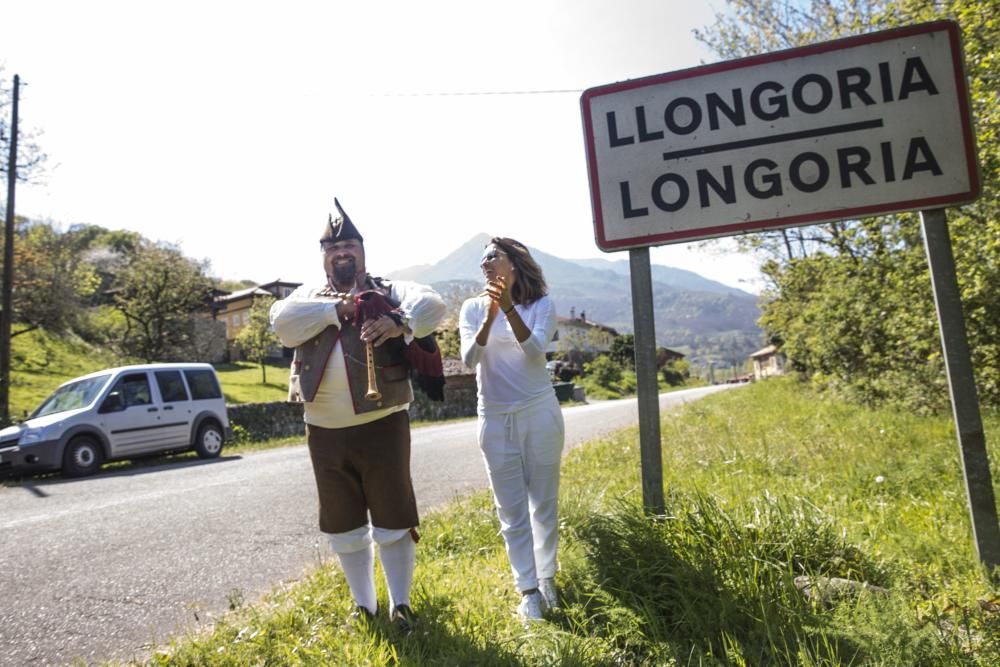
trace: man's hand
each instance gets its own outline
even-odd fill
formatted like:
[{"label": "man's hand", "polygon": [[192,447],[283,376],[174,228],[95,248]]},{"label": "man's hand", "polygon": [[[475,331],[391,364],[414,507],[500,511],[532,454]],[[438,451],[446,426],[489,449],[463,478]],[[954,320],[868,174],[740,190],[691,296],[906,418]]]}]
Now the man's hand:
[{"label": "man's hand", "polygon": [[379,346],[388,340],[405,334],[405,328],[397,323],[390,317],[384,315],[374,320],[366,320],[361,327],[360,336],[361,340],[365,342],[372,342],[375,347]]}]

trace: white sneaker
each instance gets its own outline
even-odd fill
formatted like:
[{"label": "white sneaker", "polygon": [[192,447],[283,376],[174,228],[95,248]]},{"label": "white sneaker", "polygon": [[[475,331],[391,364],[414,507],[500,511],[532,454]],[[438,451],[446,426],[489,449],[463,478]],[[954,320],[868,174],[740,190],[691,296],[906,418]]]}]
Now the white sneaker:
[{"label": "white sneaker", "polygon": [[529,594],[523,594],[518,609],[518,616],[526,622],[543,620],[543,616],[546,606],[545,600],[540,592],[537,591]]},{"label": "white sneaker", "polygon": [[560,606],[558,598],[558,591],[553,578],[542,578],[538,580],[538,589],[544,600],[548,609],[558,609]]}]

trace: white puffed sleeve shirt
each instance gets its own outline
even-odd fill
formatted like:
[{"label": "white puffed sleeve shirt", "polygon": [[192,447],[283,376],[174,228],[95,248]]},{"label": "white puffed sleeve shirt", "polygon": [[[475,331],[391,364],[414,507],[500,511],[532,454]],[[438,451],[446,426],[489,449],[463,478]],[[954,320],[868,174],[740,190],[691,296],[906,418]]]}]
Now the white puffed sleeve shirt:
[{"label": "white puffed sleeve shirt", "polygon": [[[371,422],[394,412],[408,409],[408,403],[355,415],[341,343],[338,339],[323,373],[323,377],[314,400],[304,404],[304,418],[307,423],[326,428],[343,428]],[[274,303],[270,311],[270,325],[284,346],[297,347],[316,336],[329,326],[341,326],[336,310],[337,300],[328,296],[321,296],[324,286],[301,286],[284,299]],[[390,291],[389,297],[397,302],[408,330],[404,335],[405,342],[409,343],[416,337],[432,334],[446,313],[446,306],[440,296],[429,287],[411,281],[387,281]]]}]

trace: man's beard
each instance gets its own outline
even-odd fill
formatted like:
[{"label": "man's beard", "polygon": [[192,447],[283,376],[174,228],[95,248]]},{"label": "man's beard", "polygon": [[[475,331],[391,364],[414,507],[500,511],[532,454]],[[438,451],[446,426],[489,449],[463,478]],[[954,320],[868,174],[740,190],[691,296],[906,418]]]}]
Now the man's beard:
[{"label": "man's beard", "polygon": [[339,286],[353,285],[357,274],[355,261],[352,259],[347,263],[334,266],[334,270],[333,279],[335,284]]}]

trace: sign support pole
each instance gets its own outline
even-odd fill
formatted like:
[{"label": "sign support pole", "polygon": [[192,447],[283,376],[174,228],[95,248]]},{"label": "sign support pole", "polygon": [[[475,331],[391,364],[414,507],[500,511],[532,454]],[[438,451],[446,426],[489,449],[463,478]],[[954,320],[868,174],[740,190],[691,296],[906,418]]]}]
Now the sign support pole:
[{"label": "sign support pole", "polygon": [[921,210],[920,217],[933,287],[948,378],[951,401],[965,479],[973,533],[979,560],[990,569],[1000,566],[1000,529],[977,393],[975,385],[951,243],[944,209]]},{"label": "sign support pole", "polygon": [[655,342],[655,332],[649,251],[648,247],[630,249],[630,271],[634,328],[634,357],[637,382],[637,397],[639,420],[643,506],[648,514],[663,514],[665,509],[663,487],[660,423]]}]

